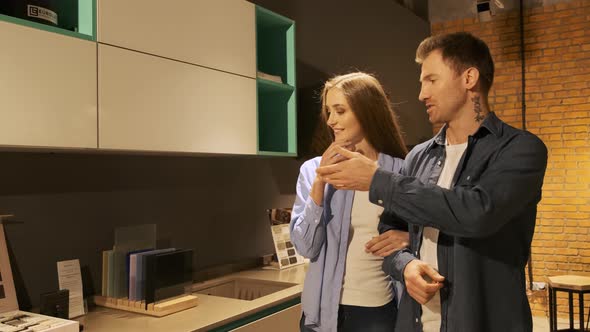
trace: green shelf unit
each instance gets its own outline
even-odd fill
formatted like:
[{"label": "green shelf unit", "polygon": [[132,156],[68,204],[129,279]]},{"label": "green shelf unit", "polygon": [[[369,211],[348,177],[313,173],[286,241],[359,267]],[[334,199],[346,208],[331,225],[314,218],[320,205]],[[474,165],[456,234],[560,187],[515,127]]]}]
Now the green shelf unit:
[{"label": "green shelf unit", "polygon": [[295,95],[295,88],[291,86],[265,80],[258,78],[257,83],[258,123],[258,154],[263,155],[288,156],[297,156],[296,135],[296,118]]},{"label": "green shelf unit", "polygon": [[281,77],[283,84],[257,77],[258,129],[258,155],[286,156],[297,156],[296,119],[295,38],[295,22],[289,19],[258,6],[256,6],[256,36],[257,70],[264,73]]},{"label": "green shelf unit", "polygon": [[[62,28],[36,22],[20,18],[2,14],[0,14],[0,20],[33,28],[87,40],[94,41],[96,40],[96,0],[72,0],[77,2],[77,31],[73,31]],[[71,4],[65,1],[59,1],[57,10],[61,12],[67,12],[68,6],[73,7]]]}]

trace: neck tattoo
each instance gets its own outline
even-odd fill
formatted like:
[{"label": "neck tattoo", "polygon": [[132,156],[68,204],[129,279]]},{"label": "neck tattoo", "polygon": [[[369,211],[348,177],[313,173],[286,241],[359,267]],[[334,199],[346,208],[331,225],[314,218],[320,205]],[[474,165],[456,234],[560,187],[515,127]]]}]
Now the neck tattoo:
[{"label": "neck tattoo", "polygon": [[480,122],[482,121],[484,117],[482,113],[480,100],[480,96],[477,95],[472,98],[472,102],[474,103],[474,111],[476,114],[475,118],[476,122]]}]

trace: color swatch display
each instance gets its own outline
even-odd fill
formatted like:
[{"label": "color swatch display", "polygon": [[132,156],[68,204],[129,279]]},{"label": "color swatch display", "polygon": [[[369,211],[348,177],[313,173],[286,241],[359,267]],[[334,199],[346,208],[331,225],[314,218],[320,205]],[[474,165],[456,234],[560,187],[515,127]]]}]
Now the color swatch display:
[{"label": "color swatch display", "polygon": [[269,214],[269,218],[271,226],[271,230],[275,247],[275,251],[278,261],[270,263],[280,269],[304,263],[304,257],[298,254],[292,243],[290,238],[289,225],[291,214],[291,209],[287,208],[282,209],[272,209],[268,210]]}]

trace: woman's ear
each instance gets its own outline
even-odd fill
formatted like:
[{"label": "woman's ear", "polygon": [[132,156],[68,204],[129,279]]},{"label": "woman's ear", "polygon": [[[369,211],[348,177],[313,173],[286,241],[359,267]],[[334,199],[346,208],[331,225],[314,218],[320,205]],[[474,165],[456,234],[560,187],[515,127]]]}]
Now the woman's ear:
[{"label": "woman's ear", "polygon": [[479,71],[478,69],[474,67],[469,67],[464,73],[464,84],[466,89],[468,90],[472,90],[477,85],[479,78]]}]

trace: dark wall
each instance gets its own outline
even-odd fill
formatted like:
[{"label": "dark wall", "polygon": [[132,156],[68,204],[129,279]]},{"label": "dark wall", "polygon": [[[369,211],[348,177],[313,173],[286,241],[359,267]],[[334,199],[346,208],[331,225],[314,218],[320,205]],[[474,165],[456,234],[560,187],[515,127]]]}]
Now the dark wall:
[{"label": "dark wall", "polygon": [[418,89],[418,68],[413,62],[415,46],[429,33],[429,25],[392,0],[374,0],[368,3],[358,1],[256,0],[265,7],[296,20],[298,103],[298,135],[301,159],[281,158],[167,155],[151,156],[112,154],[0,152],[0,213],[14,213],[23,224],[6,226],[7,236],[30,300],[35,306],[39,301],[39,294],[57,289],[56,261],[77,258],[92,276],[85,286],[99,293],[101,270],[101,251],[112,248],[114,227],[148,223],[157,223],[159,244],[195,249],[195,265],[197,270],[252,258],[272,252],[273,247],[265,210],[271,207],[292,206],[298,168],[303,160],[320,152],[313,149],[312,137],[317,125],[318,106],[316,92],[328,76],[356,69],[377,73],[396,104],[410,145],[432,134],[422,107],[417,101]]},{"label": "dark wall", "polygon": [[159,246],[170,246],[195,249],[195,265],[197,270],[216,265],[233,263],[272,253],[273,244],[265,210],[271,207],[287,207],[292,205],[299,162],[291,158],[279,158],[212,156],[142,156],[58,153],[29,153],[1,152],[0,157],[0,214],[12,213],[23,223],[6,225],[6,233],[28,295],[34,306],[38,304],[39,294],[58,289],[56,261],[78,258],[82,266],[87,266],[92,279],[84,286],[100,293],[101,252],[113,247],[114,227],[148,223],[157,224]]},{"label": "dark wall", "polygon": [[317,101],[317,91],[327,77],[356,70],[362,70],[376,74],[384,86],[396,108],[405,134],[406,144],[414,145],[432,136],[432,128],[429,122],[423,104],[418,101],[419,87],[419,67],[414,61],[416,48],[421,40],[430,35],[430,24],[392,0],[373,0],[369,2],[362,2],[354,0],[325,0],[321,1],[301,0],[251,0],[251,2],[295,20],[296,24],[296,47],[297,69],[299,132],[300,150],[303,155],[318,154],[311,147],[310,135],[314,133],[320,106],[312,101]]}]

